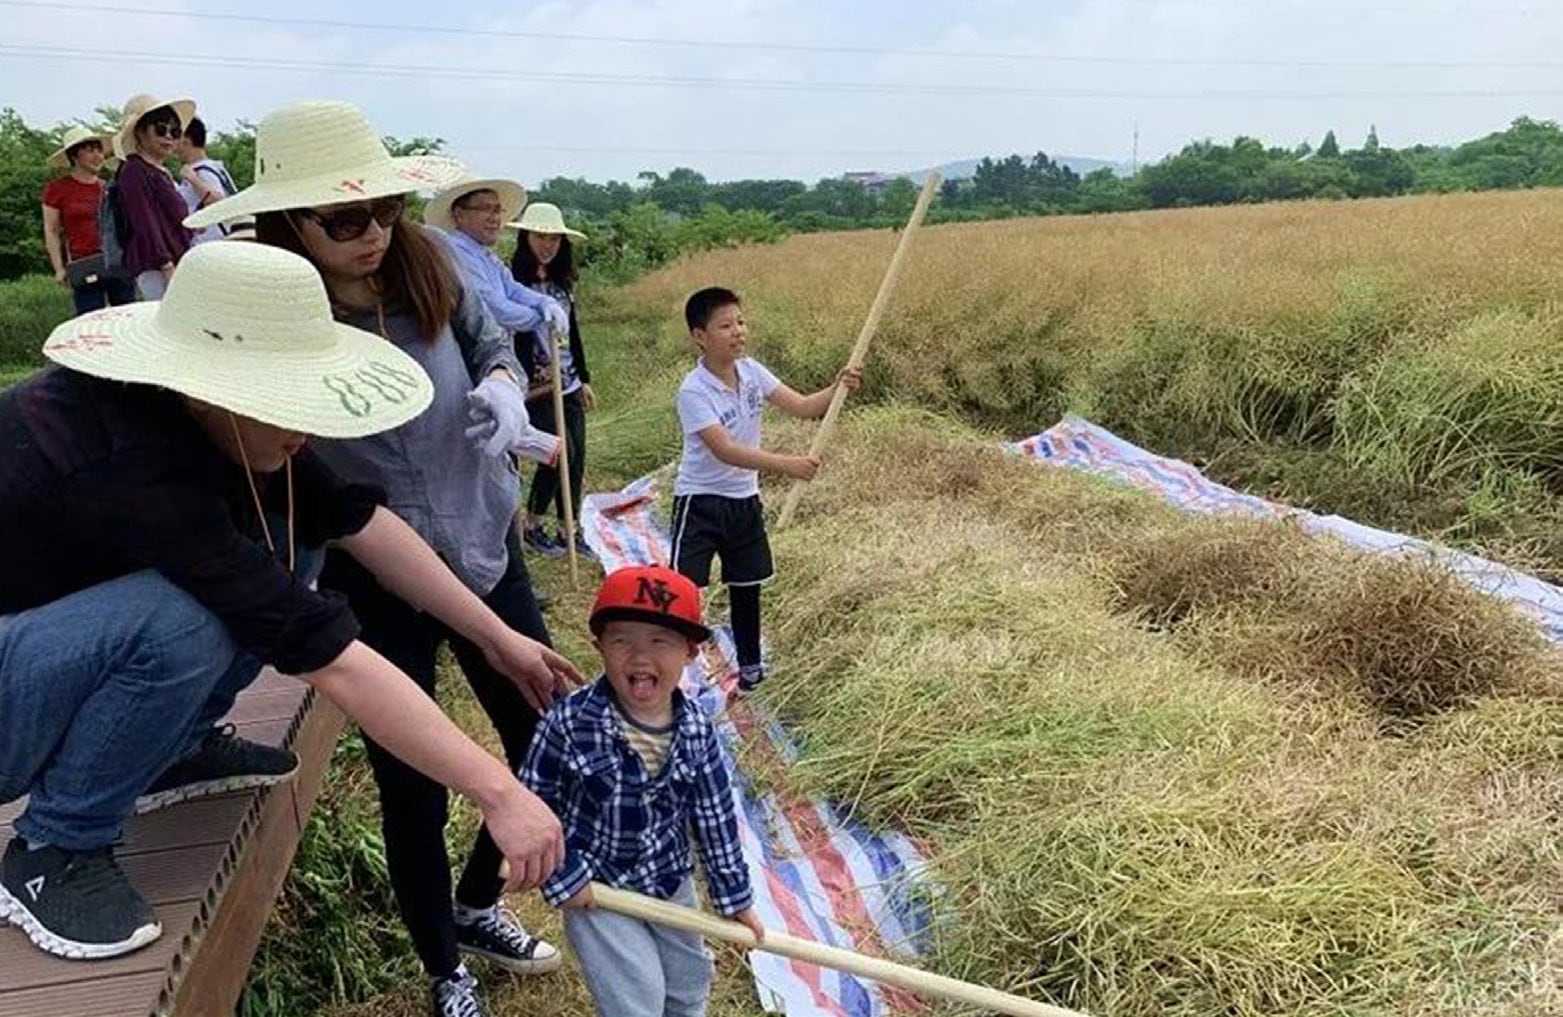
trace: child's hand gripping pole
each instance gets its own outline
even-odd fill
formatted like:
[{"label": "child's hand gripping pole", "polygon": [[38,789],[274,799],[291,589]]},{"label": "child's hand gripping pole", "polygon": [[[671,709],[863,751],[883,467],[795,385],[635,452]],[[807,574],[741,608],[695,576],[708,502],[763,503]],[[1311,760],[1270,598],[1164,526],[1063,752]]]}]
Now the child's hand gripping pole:
[{"label": "child's hand gripping pole", "polygon": [[576,540],[576,522],[574,514],[572,485],[570,471],[570,451],[568,447],[568,429],[565,424],[559,334],[555,327],[548,325],[551,362],[552,395],[556,431],[560,441],[557,467],[559,478],[559,495],[563,509],[566,541],[568,550],[572,588],[579,590],[579,558]]},{"label": "child's hand gripping pole", "polygon": [[[940,181],[938,173],[930,173],[900,239],[874,301],[850,355],[847,366],[861,368],[870,344],[897,280],[913,235],[925,216]],[[820,458],[847,395],[847,388],[838,384],[833,393],[831,401],[811,444],[808,455]],[[777,521],[777,529],[787,526],[796,510],[807,481],[794,480]]]}]

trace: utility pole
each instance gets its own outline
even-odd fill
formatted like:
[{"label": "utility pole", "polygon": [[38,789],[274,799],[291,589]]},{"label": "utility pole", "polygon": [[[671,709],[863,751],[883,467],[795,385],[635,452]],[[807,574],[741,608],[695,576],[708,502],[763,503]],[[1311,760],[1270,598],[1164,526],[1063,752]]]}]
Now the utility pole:
[{"label": "utility pole", "polygon": [[1137,175],[1138,167],[1138,146],[1139,130],[1137,120],[1133,127],[1133,142],[1131,164],[1131,176]]}]

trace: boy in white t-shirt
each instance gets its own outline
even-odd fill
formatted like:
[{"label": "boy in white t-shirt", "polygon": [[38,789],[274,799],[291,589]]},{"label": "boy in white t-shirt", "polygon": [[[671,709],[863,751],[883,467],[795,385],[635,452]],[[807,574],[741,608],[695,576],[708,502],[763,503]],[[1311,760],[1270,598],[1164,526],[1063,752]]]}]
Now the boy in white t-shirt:
[{"label": "boy in white t-shirt", "polygon": [[729,588],[732,628],[739,660],[739,692],[751,692],[763,678],[760,647],[760,587],[774,572],[759,493],[760,470],[810,481],[821,465],[816,457],[770,453],[760,448],[762,406],[767,402],[793,417],[812,420],[824,416],[838,385],[854,391],[862,382],[859,368],[843,368],[832,385],[806,396],[782,383],[760,363],[744,355],[747,330],[737,293],[713,286],[694,293],[685,304],[685,318],[692,340],[702,353],[698,365],[683,379],[676,401],[684,443],[674,490],[672,564],[703,589],[709,584],[712,558],[720,556],[723,580]]}]

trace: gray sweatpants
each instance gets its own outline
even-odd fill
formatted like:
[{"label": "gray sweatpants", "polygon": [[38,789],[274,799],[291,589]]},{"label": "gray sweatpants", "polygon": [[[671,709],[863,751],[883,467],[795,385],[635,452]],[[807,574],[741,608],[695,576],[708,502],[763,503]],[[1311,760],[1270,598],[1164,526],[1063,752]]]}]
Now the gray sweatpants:
[{"label": "gray sweatpants", "polygon": [[[600,910],[567,909],[563,911],[565,935],[579,961],[599,1017],[704,1017],[714,972],[711,956],[697,934],[664,928],[644,921]],[[687,880],[673,897],[673,902],[692,907],[697,903],[692,880]]]}]

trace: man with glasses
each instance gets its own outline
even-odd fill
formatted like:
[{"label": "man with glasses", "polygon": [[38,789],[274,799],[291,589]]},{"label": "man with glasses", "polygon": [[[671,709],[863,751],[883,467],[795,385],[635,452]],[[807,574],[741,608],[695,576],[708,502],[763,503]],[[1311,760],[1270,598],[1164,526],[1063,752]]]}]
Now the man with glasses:
[{"label": "man with glasses", "polygon": [[549,327],[567,336],[569,327],[568,314],[559,302],[516,281],[511,271],[494,251],[506,223],[515,218],[527,201],[523,187],[513,180],[466,180],[438,193],[425,210],[425,222],[442,230],[466,285],[479,295],[498,323],[511,334],[535,332]]}]

